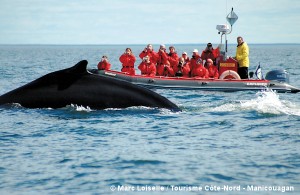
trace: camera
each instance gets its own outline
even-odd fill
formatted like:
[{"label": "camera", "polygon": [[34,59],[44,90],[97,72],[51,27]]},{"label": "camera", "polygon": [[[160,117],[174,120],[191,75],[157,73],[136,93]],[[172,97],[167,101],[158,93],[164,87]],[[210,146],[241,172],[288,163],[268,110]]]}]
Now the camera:
[{"label": "camera", "polygon": [[168,69],[168,65],[164,65],[164,71],[167,71]]},{"label": "camera", "polygon": [[143,62],[147,62],[148,61],[148,57],[144,57],[142,60]]}]

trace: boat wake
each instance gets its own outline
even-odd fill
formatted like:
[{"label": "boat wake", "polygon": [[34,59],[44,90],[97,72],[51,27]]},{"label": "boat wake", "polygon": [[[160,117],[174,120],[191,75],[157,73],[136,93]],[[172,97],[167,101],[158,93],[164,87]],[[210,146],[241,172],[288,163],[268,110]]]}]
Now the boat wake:
[{"label": "boat wake", "polygon": [[256,92],[256,97],[255,99],[245,100],[240,100],[235,102],[227,103],[223,105],[214,108],[213,111],[222,112],[227,111],[238,111],[242,110],[249,111],[256,111],[259,113],[263,114],[267,114],[282,115],[280,114],[289,115],[300,116],[300,105],[297,105],[289,101],[285,100],[281,100],[278,94],[275,92],[271,90],[267,90],[267,91]]}]

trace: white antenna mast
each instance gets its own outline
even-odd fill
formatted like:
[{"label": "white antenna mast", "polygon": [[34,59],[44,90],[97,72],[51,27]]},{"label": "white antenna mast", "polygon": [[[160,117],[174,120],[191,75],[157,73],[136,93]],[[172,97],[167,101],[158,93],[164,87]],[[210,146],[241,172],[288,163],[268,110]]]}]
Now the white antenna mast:
[{"label": "white antenna mast", "polygon": [[[226,60],[227,54],[227,34],[230,34],[232,32],[232,28],[233,24],[237,21],[238,17],[234,12],[232,7],[232,9],[231,12],[228,14],[226,18],[229,24],[230,24],[230,28],[229,30],[229,26],[226,24],[217,25],[216,29],[220,32],[217,33],[221,34],[221,46],[222,44],[222,40],[224,34],[225,36],[225,48],[222,47],[221,52],[221,53],[223,56],[224,60]],[[227,0],[226,2],[226,8],[227,6]]]}]

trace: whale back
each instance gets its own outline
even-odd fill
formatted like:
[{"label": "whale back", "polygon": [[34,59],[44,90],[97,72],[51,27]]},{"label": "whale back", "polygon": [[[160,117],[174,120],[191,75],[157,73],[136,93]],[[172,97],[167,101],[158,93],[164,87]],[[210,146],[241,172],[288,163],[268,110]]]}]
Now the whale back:
[{"label": "whale back", "polygon": [[75,104],[83,106],[88,106],[93,109],[118,108],[124,108],[134,106],[143,106],[165,108],[178,110],[178,107],[166,98],[148,89],[120,80],[90,73],[87,70],[88,61],[82,60],[72,67],[47,74],[25,85],[0,96],[0,104],[13,103],[18,103],[27,108],[60,108],[71,104]]}]

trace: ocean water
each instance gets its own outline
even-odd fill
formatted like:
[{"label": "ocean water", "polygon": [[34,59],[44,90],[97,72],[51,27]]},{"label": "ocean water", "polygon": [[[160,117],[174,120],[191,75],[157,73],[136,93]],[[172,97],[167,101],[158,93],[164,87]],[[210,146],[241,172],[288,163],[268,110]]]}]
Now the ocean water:
[{"label": "ocean water", "polygon": [[[300,194],[300,94],[280,94],[273,91],[249,92],[232,92],[234,93],[178,90],[154,90],[180,106],[183,112],[172,112],[168,110],[142,107],[135,107],[124,109],[93,110],[76,105],[72,105],[59,109],[28,109],[15,105],[11,107],[0,107],[0,194],[153,194],[210,194],[218,191],[222,194],[272,194],[276,191],[288,191],[292,194]],[[102,55],[108,55],[113,69],[120,70],[119,56],[123,53],[126,47],[131,47],[136,57],[145,45],[76,45],[72,46],[26,45],[1,45],[0,50],[0,95],[48,73],[69,67],[84,59],[89,61],[88,68],[95,68]],[[284,68],[290,73],[290,84],[300,87],[300,45],[250,45],[250,59],[252,72],[260,62],[264,74],[270,70]],[[201,51],[206,45],[176,45],[179,54],[186,50],[190,56],[194,47]],[[229,45],[229,56],[235,54],[235,45]],[[138,58],[136,65],[140,62]]]}]

